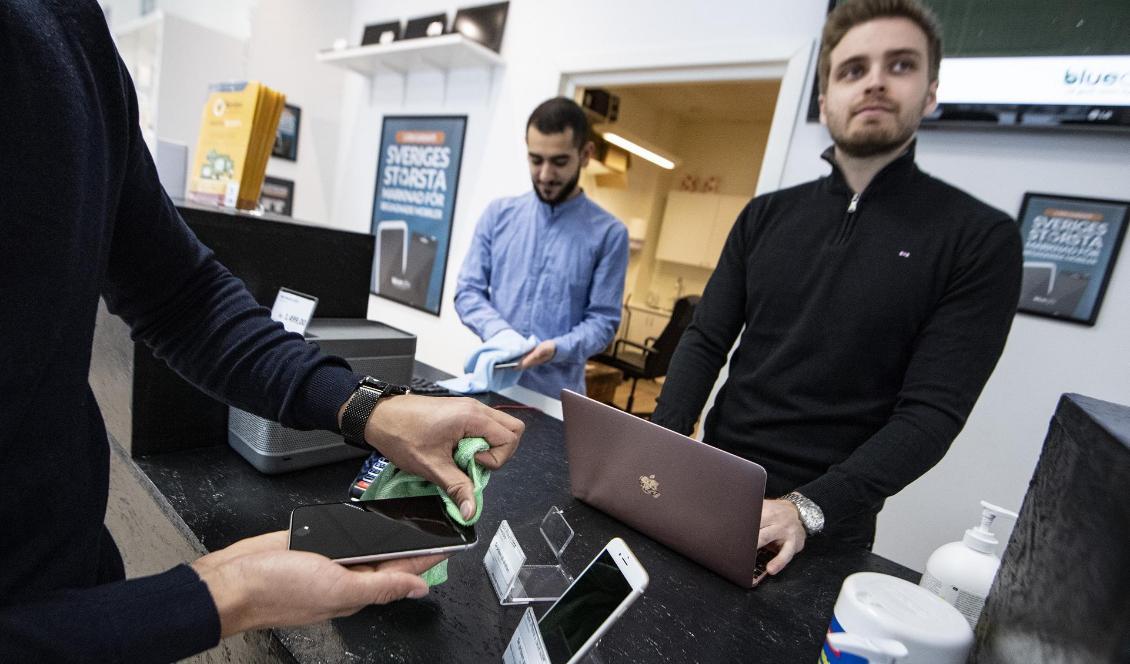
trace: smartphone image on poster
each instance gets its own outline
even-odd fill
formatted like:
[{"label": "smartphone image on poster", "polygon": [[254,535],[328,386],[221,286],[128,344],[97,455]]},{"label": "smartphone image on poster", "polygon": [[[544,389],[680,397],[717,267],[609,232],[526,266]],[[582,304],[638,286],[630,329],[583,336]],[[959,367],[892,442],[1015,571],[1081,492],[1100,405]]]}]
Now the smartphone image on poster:
[{"label": "smartphone image on poster", "polygon": [[589,564],[538,622],[538,629],[552,664],[571,664],[579,661],[596,643],[643,592],[649,581],[647,573],[623,540],[614,537]]},{"label": "smartphone image on poster", "polygon": [[438,239],[434,236],[413,232],[409,243],[405,271],[403,275],[404,285],[401,295],[408,304],[421,308],[425,307],[431,280],[432,272],[436,257]]},{"label": "smartphone image on poster", "polygon": [[393,280],[401,277],[406,269],[406,263],[408,256],[408,242],[409,234],[407,224],[404,220],[388,220],[378,223],[376,230],[376,241],[375,254],[377,263],[374,270],[376,282],[375,293],[387,294],[395,292],[393,285]]},{"label": "smartphone image on poster", "polygon": [[395,498],[301,506],[291,512],[288,549],[318,553],[342,564],[351,564],[430,554],[455,552],[471,548],[478,542],[474,526],[464,526],[451,519],[441,498],[435,495],[408,498]]}]

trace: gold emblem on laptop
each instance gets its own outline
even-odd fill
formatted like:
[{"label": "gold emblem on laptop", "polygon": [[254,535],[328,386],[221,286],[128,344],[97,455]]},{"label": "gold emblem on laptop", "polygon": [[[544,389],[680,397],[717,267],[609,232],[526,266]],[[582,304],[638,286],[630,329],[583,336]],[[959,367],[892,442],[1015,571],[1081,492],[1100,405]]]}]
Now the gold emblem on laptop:
[{"label": "gold emblem on laptop", "polygon": [[639,476],[641,489],[644,493],[656,498],[660,498],[659,485],[654,474],[647,476]]}]

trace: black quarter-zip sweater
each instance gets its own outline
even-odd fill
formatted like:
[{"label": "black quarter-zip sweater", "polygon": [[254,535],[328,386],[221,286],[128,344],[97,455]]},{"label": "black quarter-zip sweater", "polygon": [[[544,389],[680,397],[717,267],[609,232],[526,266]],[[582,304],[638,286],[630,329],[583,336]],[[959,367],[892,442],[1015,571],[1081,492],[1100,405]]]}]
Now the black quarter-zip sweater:
[{"label": "black quarter-zip sweater", "polygon": [[767,496],[776,497],[797,489],[823,508],[828,534],[868,545],[874,536],[874,518],[885,500],[938,463],[960,430],[1003,350],[1017,302],[1021,276],[1021,244],[1017,226],[1006,214],[917,169],[913,147],[882,170],[860,195],[853,193],[828,151],[824,156],[834,167],[828,177],[754,198],[737,218],[693,319],[674,356],[652,421],[685,434],[691,431],[736,337],[741,340],[730,362],[728,377],[705,421],[704,441],[763,465],[768,471]]}]

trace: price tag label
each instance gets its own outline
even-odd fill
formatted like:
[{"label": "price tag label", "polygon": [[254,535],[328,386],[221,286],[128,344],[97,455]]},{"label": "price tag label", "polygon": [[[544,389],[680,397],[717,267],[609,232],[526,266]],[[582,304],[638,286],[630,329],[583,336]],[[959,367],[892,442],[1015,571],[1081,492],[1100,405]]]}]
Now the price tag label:
[{"label": "price tag label", "polygon": [[522,618],[503,656],[503,664],[552,664],[541,636],[533,609],[528,607],[523,614]]},{"label": "price tag label", "polygon": [[271,318],[276,321],[281,322],[287,331],[304,334],[317,305],[318,298],[285,288],[280,288],[271,311]]},{"label": "price tag label", "polygon": [[237,204],[240,183],[236,182],[229,182],[225,187],[223,206],[235,208]]},{"label": "price tag label", "polygon": [[526,556],[517,541],[507,521],[503,520],[500,525],[496,534],[492,540],[484,560],[489,579],[500,601],[507,595],[525,560]]}]

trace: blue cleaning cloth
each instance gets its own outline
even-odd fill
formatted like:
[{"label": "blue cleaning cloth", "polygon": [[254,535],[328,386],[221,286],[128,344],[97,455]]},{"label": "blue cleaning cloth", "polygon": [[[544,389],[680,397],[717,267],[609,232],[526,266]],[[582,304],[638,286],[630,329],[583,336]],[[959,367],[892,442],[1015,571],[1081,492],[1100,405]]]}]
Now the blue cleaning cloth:
[{"label": "blue cleaning cloth", "polygon": [[521,373],[518,369],[503,369],[495,371],[495,365],[518,359],[531,351],[540,342],[535,336],[523,337],[512,329],[506,329],[489,338],[467,358],[464,368],[468,373],[463,376],[436,382],[437,384],[453,392],[464,394],[472,394],[505,389],[516,384]]}]

